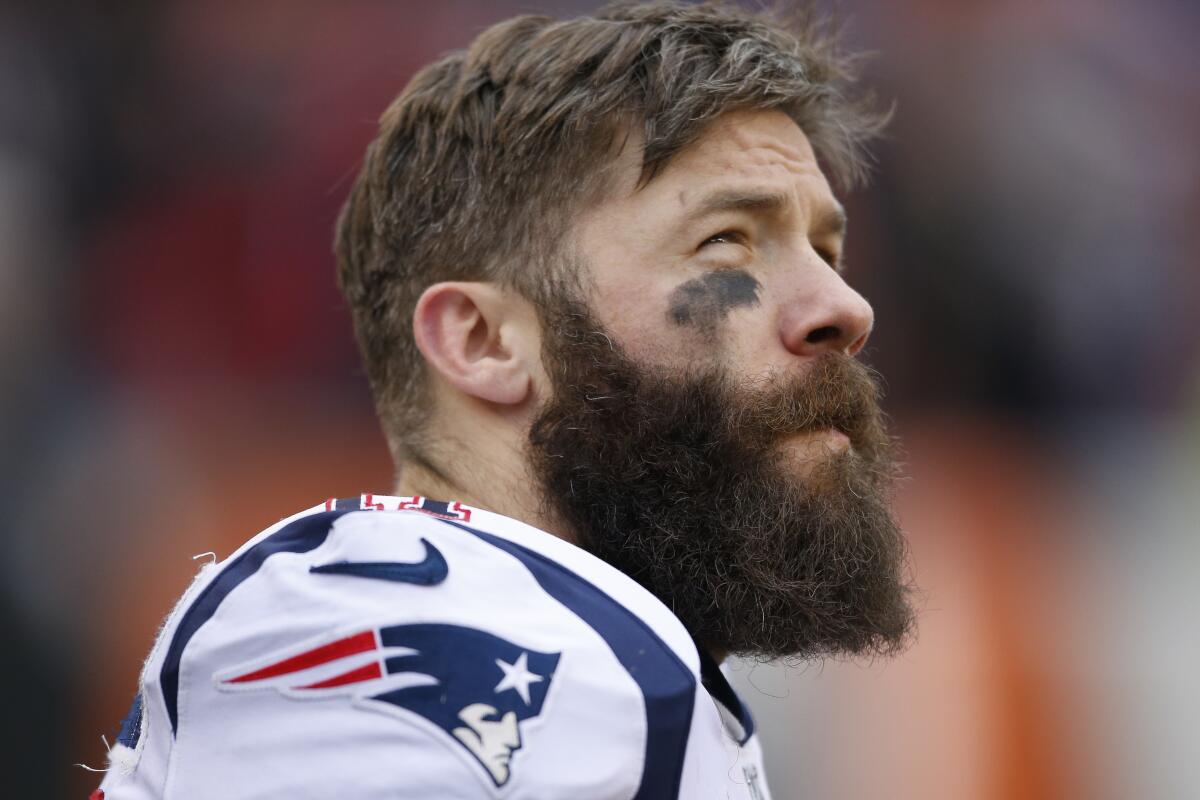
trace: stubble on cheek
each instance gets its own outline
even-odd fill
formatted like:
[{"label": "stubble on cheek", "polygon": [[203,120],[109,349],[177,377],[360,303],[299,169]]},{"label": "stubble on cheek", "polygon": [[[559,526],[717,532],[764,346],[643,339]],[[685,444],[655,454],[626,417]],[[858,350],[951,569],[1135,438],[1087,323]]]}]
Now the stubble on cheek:
[{"label": "stubble on cheek", "polygon": [[718,270],[679,285],[671,294],[669,300],[668,317],[676,326],[693,328],[708,336],[713,336],[717,326],[734,308],[758,306],[761,285],[753,276],[742,270]]}]

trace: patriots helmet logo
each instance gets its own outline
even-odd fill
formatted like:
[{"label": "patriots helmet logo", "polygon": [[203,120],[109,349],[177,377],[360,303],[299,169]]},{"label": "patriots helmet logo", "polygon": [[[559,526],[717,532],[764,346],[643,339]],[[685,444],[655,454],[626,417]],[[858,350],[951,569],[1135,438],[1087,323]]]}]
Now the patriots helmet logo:
[{"label": "patriots helmet logo", "polygon": [[497,788],[510,779],[512,754],[522,746],[521,723],[541,714],[561,653],[544,653],[474,628],[445,624],[410,624],[368,629],[263,663],[238,666],[213,677],[221,690],[272,689],[292,698],[328,697],[332,694],[350,694],[356,704],[381,709],[405,709],[438,726],[482,765]]}]

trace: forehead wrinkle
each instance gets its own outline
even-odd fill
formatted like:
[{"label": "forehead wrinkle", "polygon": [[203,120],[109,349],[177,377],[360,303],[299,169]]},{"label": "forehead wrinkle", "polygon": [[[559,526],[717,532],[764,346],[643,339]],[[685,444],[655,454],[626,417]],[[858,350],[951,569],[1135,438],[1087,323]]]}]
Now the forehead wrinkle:
[{"label": "forehead wrinkle", "polygon": [[742,149],[729,153],[730,160],[734,160],[740,155],[750,167],[782,167],[791,173],[807,175],[819,171],[816,160],[802,150],[780,142],[759,142],[753,144],[747,143]]},{"label": "forehead wrinkle", "polygon": [[[817,160],[809,142],[803,131],[789,119],[781,130],[765,130],[748,126],[730,125],[725,129],[728,137],[725,143],[735,145],[730,155],[745,155],[753,165],[781,164],[790,171],[808,173],[819,171]],[[723,137],[716,136],[705,143],[716,146]],[[793,134],[798,135],[793,142]]]},{"label": "forehead wrinkle", "polygon": [[[834,199],[825,200],[827,183],[814,156],[803,149],[768,137],[734,129],[725,141],[709,141],[678,163],[679,175],[709,174],[718,188],[710,188],[688,209],[691,192],[679,191],[680,205],[684,207],[681,224],[690,225],[703,218],[721,212],[744,212],[780,217],[797,210],[807,215],[813,210],[833,204],[834,211],[821,213],[809,226],[836,232],[845,226],[837,224],[841,208]],[[729,149],[730,140],[741,145],[741,149]],[[812,185],[815,179],[820,185]]]},{"label": "forehead wrinkle", "polygon": [[[693,147],[683,151],[667,165],[664,175],[673,172],[689,175],[699,173],[759,172],[764,173],[781,169],[791,176],[820,174],[819,165],[808,141],[799,127],[785,117],[781,117],[784,126],[765,129],[737,123],[738,116],[716,124]],[[758,174],[754,179],[762,179],[766,175]]]}]

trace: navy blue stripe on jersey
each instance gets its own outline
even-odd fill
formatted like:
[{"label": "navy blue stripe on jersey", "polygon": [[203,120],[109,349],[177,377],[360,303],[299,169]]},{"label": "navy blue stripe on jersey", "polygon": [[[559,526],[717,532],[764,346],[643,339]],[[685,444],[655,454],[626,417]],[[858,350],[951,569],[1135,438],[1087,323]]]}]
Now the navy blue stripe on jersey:
[{"label": "navy blue stripe on jersey", "polygon": [[129,710],[122,722],[116,739],[117,743],[131,749],[136,749],[142,730],[142,718],[143,706],[142,693],[138,690]]},{"label": "navy blue stripe on jersey", "polygon": [[695,698],[696,681],[691,671],[668,646],[636,615],[592,584],[555,561],[510,541],[449,520],[441,521],[468,532],[516,557],[532,574],[542,589],[569,609],[602,637],[643,693],[647,718],[647,736],[643,776],[634,800],[660,800],[677,797],[680,784]]},{"label": "navy blue stripe on jersey", "polygon": [[334,521],[348,512],[343,510],[313,514],[294,521],[264,539],[238,556],[201,592],[181,618],[173,636],[160,673],[160,681],[173,736],[177,730],[179,669],[183,652],[193,635],[211,618],[227,595],[244,581],[255,574],[269,556],[282,552],[301,553],[313,550],[325,541]]},{"label": "navy blue stripe on jersey", "polygon": [[738,721],[744,733],[738,743],[743,747],[754,733],[754,722],[750,711],[730,685],[718,666],[706,649],[697,644],[701,668],[701,679],[705,689]]}]

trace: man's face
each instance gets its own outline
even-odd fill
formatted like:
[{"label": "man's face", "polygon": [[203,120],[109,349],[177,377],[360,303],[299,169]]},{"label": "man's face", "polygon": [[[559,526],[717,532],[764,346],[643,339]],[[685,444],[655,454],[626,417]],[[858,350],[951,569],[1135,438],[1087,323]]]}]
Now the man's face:
[{"label": "man's face", "polygon": [[[817,162],[807,137],[790,118],[778,111],[733,112],[718,119],[697,143],[678,155],[653,181],[639,189],[636,184],[640,169],[640,148],[627,146],[621,154],[614,197],[586,215],[576,232],[575,246],[590,264],[591,304],[600,322],[621,341],[628,354],[639,362],[669,368],[685,364],[721,365],[744,384],[803,373],[819,355],[830,352],[857,353],[866,341],[874,321],[870,305],[844,282],[838,268],[844,246],[845,216]],[[845,445],[837,436],[788,444],[798,452]]]},{"label": "man's face", "polygon": [[782,113],[727,114],[648,185],[637,188],[637,154],[624,164],[625,186],[582,220],[575,242],[585,273],[586,297],[565,297],[545,314],[545,361],[552,391],[530,431],[530,457],[549,511],[568,523],[584,545],[638,580],[672,608],[699,641],[713,649],[773,656],[860,653],[896,649],[912,625],[903,578],[904,545],[886,501],[892,471],[874,381],[852,357],[862,347],[872,323],[871,310],[830,265],[840,257],[844,220],[803,133]]}]

